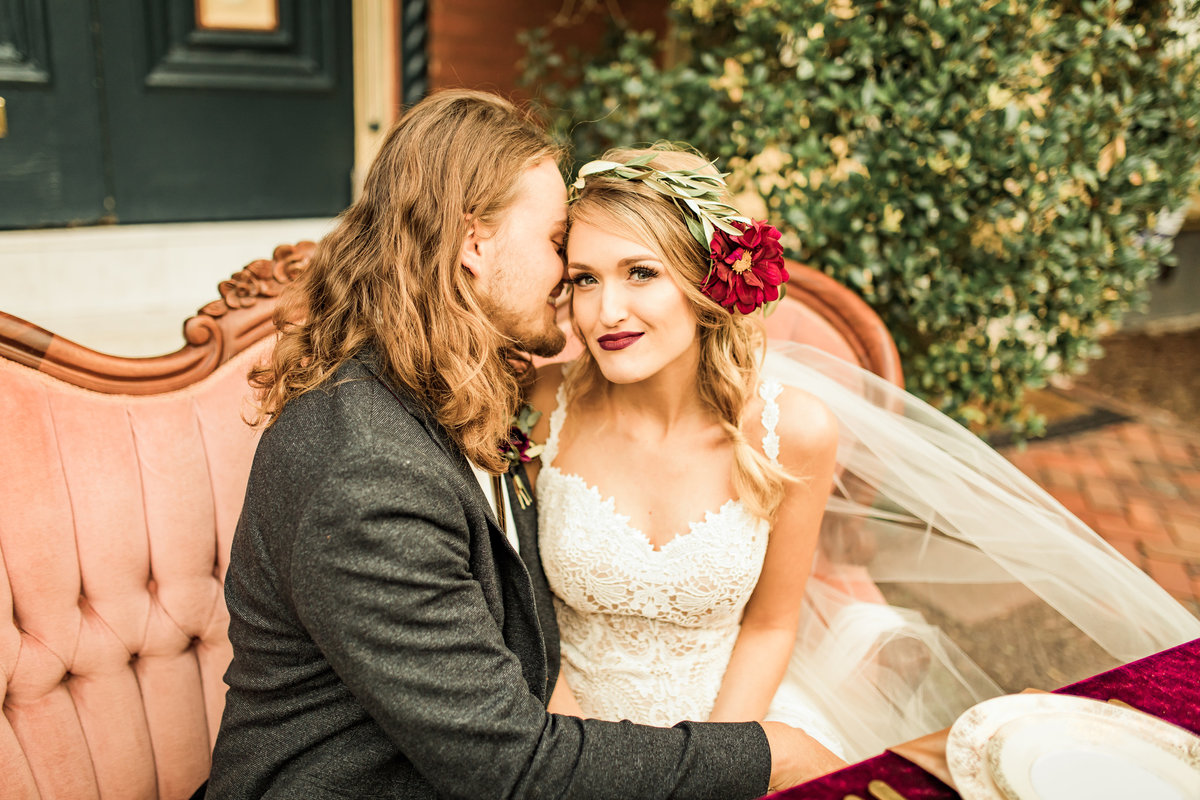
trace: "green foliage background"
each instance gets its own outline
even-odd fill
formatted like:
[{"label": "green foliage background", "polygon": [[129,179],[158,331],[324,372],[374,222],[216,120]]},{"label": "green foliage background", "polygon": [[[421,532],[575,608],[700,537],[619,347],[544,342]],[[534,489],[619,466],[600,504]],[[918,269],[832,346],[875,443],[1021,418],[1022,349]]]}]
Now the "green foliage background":
[{"label": "green foliage background", "polygon": [[1143,285],[1168,258],[1169,242],[1147,234],[1163,209],[1182,208],[1197,180],[1200,157],[1200,53],[1186,41],[1181,19],[1196,19],[1195,2],[1043,2],[1019,0],[825,0],[676,0],[670,5],[670,37],[610,28],[592,54],[555,52],[543,30],[528,34],[526,80],[581,164],[611,145],[683,140],[719,161],[745,214],[777,223],[789,254],[855,288],[880,314],[899,345],[910,389],[975,429],[1003,425],[1027,434],[1038,434],[1041,421],[1022,410],[1022,392],[1056,373],[1081,369],[1104,326],[1143,299]]}]

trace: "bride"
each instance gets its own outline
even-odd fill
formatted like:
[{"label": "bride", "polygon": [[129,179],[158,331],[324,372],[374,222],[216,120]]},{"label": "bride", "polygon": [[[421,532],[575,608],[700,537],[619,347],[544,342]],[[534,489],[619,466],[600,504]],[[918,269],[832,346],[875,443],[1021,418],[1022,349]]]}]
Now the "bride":
[{"label": "bride", "polygon": [[703,158],[678,149],[614,150],[581,169],[573,194],[566,254],[572,323],[585,349],[574,363],[541,367],[529,399],[542,414],[532,436],[545,444],[535,475],[541,558],[556,599],[564,665],[550,711],[668,726],[683,719],[725,721],[777,719],[800,727],[842,758],[855,760],[947,725],[981,699],[1030,686],[1048,689],[1200,635],[1200,622],[997,454],[927,405],[882,380],[811,348],[786,344],[766,349],[760,307],[776,299],[787,276],[775,228],[742,217],[728,204],[723,179]]}]

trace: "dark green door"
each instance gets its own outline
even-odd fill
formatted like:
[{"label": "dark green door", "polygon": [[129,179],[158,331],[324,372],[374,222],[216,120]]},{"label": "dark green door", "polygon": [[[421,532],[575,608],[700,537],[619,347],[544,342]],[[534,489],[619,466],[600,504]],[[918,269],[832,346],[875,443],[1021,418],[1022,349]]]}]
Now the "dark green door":
[{"label": "dark green door", "polygon": [[91,28],[90,3],[80,2],[56,2],[48,4],[40,0],[0,0],[0,97],[4,98],[5,137],[0,138],[0,228],[97,222],[105,216],[108,195],[104,172],[104,143]]},{"label": "dark green door", "polygon": [[[98,221],[155,222],[334,215],[349,203],[354,140],[350,3],[343,0],[274,0],[273,24],[253,29],[205,27],[198,0],[106,0],[96,3],[61,0],[0,0],[13,18],[44,21],[45,38],[55,45],[48,59],[50,78],[35,88],[18,88],[0,72],[0,96],[5,96],[10,136],[0,140],[0,228]],[[33,165],[56,162],[84,172],[92,182],[57,194],[47,190]],[[60,57],[58,42],[81,28],[82,32]],[[66,114],[83,117],[90,110],[91,127],[63,120]],[[21,99],[40,89],[40,107]],[[0,16],[0,37],[7,30]]]}]

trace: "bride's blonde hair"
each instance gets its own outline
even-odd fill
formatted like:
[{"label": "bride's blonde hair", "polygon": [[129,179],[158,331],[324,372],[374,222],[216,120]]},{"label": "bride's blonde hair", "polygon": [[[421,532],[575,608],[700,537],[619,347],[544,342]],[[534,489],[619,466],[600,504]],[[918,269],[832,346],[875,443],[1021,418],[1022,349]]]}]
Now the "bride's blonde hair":
[{"label": "bride's blonde hair", "polygon": [[[709,251],[692,235],[678,207],[671,200],[640,181],[602,174],[589,176],[570,207],[569,224],[584,222],[649,247],[664,258],[664,265],[689,300],[696,317],[701,350],[695,385],[703,403],[713,411],[734,446],[733,484],[736,494],[752,514],[770,520],[776,511],[791,476],[748,443],[742,428],[743,414],[758,384],[758,369],[767,339],[760,315],[732,314],[699,290],[709,271]],[[653,155],[649,165],[660,170],[696,170],[716,172],[705,158],[669,145],[659,144],[650,149],[617,148],[604,153],[601,160],[626,163],[640,156]],[[603,375],[586,347],[565,380],[568,400],[604,386]]]}]

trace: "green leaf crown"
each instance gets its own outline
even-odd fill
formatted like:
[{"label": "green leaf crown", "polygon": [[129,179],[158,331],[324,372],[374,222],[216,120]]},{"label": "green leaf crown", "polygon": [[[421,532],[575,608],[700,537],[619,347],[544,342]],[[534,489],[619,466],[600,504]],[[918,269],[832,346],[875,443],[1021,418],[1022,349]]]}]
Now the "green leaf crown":
[{"label": "green leaf crown", "polygon": [[728,188],[724,179],[728,173],[711,173],[694,170],[662,170],[648,165],[658,153],[645,153],[625,163],[594,159],[579,170],[577,179],[572,186],[569,201],[575,202],[590,176],[610,175],[627,180],[640,181],[653,190],[671,199],[680,210],[690,232],[699,243],[709,250],[716,230],[720,230],[733,238],[743,233],[732,225],[735,221],[749,227],[751,220],[720,199]]}]

